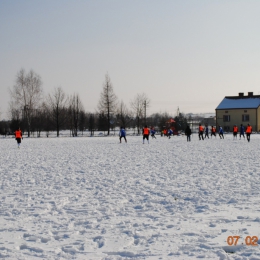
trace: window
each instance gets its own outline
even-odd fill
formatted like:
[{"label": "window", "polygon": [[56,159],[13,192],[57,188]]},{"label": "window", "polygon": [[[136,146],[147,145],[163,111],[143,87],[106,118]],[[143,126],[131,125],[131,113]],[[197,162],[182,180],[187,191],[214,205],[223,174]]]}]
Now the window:
[{"label": "window", "polygon": [[230,131],[230,127],[228,126],[224,126],[224,130],[225,132],[229,132]]},{"label": "window", "polygon": [[249,120],[249,115],[247,114],[243,114],[242,117],[242,121],[244,122],[248,122]]},{"label": "window", "polygon": [[223,122],[230,122],[230,115],[223,115]]}]

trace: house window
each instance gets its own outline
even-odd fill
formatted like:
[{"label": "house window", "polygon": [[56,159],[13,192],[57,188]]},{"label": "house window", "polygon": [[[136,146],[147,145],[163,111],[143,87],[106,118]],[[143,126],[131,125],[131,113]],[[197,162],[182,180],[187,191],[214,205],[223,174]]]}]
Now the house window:
[{"label": "house window", "polygon": [[223,122],[230,122],[230,115],[223,115]]},{"label": "house window", "polygon": [[249,120],[249,115],[247,114],[243,114],[242,117],[242,121],[244,122],[248,122]]},{"label": "house window", "polygon": [[247,113],[247,110],[244,110],[244,113]]},{"label": "house window", "polygon": [[228,113],[228,111],[225,111],[225,113]]},{"label": "house window", "polygon": [[224,130],[225,132],[229,132],[230,131],[230,127],[228,126],[224,126]]}]

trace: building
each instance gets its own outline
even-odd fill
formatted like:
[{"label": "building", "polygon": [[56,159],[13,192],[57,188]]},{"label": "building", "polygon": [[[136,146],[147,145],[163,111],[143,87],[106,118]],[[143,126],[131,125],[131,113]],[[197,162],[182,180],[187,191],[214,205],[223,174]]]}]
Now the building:
[{"label": "building", "polygon": [[240,126],[240,124],[245,125],[250,124],[255,132],[260,130],[260,95],[253,95],[253,92],[248,92],[248,95],[246,96],[242,93],[238,93],[238,96],[226,96],[221,102],[216,109],[216,126],[223,126],[224,131],[232,131],[234,125]]},{"label": "building", "polygon": [[190,114],[186,114],[187,119],[187,123],[189,124],[192,131],[192,132],[197,133],[199,128],[199,124],[206,125],[210,126],[209,127],[213,125],[214,127],[216,124],[216,118],[215,113],[202,113],[198,114],[188,113]]},{"label": "building", "polygon": [[204,117],[202,121],[201,122],[202,125],[206,125],[210,127],[211,126],[215,126],[216,124],[216,116],[211,115],[211,116]]}]

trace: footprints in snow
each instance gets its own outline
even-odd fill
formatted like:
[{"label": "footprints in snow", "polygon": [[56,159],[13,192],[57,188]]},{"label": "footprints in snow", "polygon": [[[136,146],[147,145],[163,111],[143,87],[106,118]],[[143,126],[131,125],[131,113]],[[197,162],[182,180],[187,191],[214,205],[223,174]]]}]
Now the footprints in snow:
[{"label": "footprints in snow", "polygon": [[93,240],[96,244],[97,242],[97,247],[100,248],[101,248],[105,245],[105,241],[103,237],[101,236],[96,236]]}]

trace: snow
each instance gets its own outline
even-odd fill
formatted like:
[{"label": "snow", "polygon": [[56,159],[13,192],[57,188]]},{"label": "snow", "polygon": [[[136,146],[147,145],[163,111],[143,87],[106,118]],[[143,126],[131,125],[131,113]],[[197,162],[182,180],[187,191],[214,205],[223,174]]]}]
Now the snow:
[{"label": "snow", "polygon": [[238,97],[237,99],[231,98],[227,98],[227,97],[223,99],[216,109],[243,109],[258,108],[260,105],[260,98],[252,98],[254,97],[248,98],[240,98]]},{"label": "snow", "polygon": [[[0,138],[1,151],[0,162],[1,191],[0,198],[0,258],[11,259],[127,259],[260,259],[259,241],[256,246],[245,245],[246,237],[260,236],[260,179],[259,175],[260,163],[259,158],[260,136],[254,133],[249,143],[244,140],[233,140],[232,135],[226,135],[224,140],[216,138],[199,141],[197,135],[192,135],[191,142],[187,142],[185,137],[175,136],[170,139],[158,136],[147,144],[142,144],[142,136],[127,136],[128,143],[119,143],[118,137],[41,138],[23,138],[20,150],[13,139]],[[228,246],[227,241],[228,236],[240,236],[237,245]]]}]

